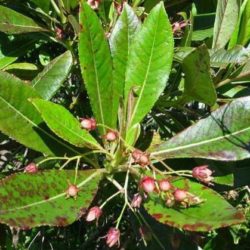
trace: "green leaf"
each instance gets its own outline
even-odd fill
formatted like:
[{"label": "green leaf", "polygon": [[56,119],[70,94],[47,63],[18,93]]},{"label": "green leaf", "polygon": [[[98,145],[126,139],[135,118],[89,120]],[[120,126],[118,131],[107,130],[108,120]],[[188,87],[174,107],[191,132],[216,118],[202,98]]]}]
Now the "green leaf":
[{"label": "green leaf", "polygon": [[78,171],[76,184],[80,189],[80,190],[76,199],[70,198],[66,199],[66,193],[69,183],[74,184],[75,170],[50,170],[48,171],[42,171],[34,174],[22,173],[14,174],[5,178],[0,181],[0,222],[8,225],[12,227],[26,229],[43,225],[58,226],[67,226],[80,218],[86,211],[93,199],[97,190],[100,177],[100,171],[96,170],[90,170]]},{"label": "green leaf", "polygon": [[202,41],[207,38],[209,38],[213,36],[213,29],[215,28],[209,28],[205,29],[197,30],[193,31],[192,36],[192,41]]},{"label": "green leaf", "polygon": [[[82,1],[80,13],[80,21],[81,31],[79,37],[79,56],[81,69],[86,87],[90,100],[92,109],[96,119],[100,123],[115,128],[116,126],[117,116],[118,110],[112,110],[113,104],[116,103],[119,98],[118,94],[114,92],[112,81],[112,62],[109,47],[102,28],[100,21],[95,13],[88,4]],[[100,131],[103,135],[105,133],[105,129],[103,126]]]},{"label": "green leaf", "polygon": [[250,36],[250,3],[248,0],[246,4],[246,5],[242,14],[242,16],[240,26],[238,37],[238,41],[237,43],[242,45],[245,46],[249,42]]},{"label": "green leaf", "polygon": [[205,158],[223,161],[230,161],[241,160],[246,158],[250,158],[249,141],[250,143],[250,97],[246,97],[237,99],[213,112],[210,116],[197,122],[197,123],[188,128],[167,141],[154,147],[152,156],[160,159],[173,158]]},{"label": "green leaf", "polygon": [[39,98],[38,94],[33,89],[17,78],[7,73],[0,71],[0,129],[2,132],[28,147],[48,155],[63,155],[67,152],[73,153],[79,153],[49,132],[48,129],[43,126],[41,117],[32,104],[28,100],[28,98]]},{"label": "green leaf", "polygon": [[49,128],[57,135],[68,142],[78,147],[88,147],[93,148],[100,149],[101,147],[88,131],[81,129],[80,122],[66,109],[62,106],[51,102],[40,99],[34,99],[30,100],[41,114],[43,119],[46,123]]},{"label": "green leaf", "polygon": [[216,16],[215,21],[214,27],[213,48],[222,48],[226,45],[230,38],[237,24],[240,7],[240,1],[236,0],[219,0],[217,4]]},{"label": "green leaf", "polygon": [[32,81],[31,84],[36,90],[40,95],[42,97],[46,100],[47,100],[51,99],[56,92],[64,81],[68,75],[72,65],[73,61],[72,56],[70,51],[68,51],[53,60],[45,67],[43,71],[36,76]]},{"label": "green leaf", "polygon": [[[121,97],[123,97],[126,73],[127,64],[129,56],[129,50],[132,44],[132,40],[134,36],[140,27],[140,22],[138,18],[131,7],[127,4],[125,4],[122,13],[117,21],[113,30],[111,34],[110,41],[111,52],[113,59],[113,69],[114,67],[113,73],[114,85],[116,89],[117,94]],[[118,104],[116,102],[116,110]]]},{"label": "green leaf", "polygon": [[211,106],[215,104],[216,100],[216,93],[210,72],[210,59],[208,51],[206,46],[200,46],[185,58],[182,65],[185,75],[184,96],[190,100],[195,100],[207,104]]},{"label": "green leaf", "polygon": [[17,70],[21,70],[36,71],[38,70],[38,68],[35,64],[31,63],[24,62],[22,63],[14,63],[10,65],[5,67],[4,70],[5,71],[16,69]]},{"label": "green leaf", "polygon": [[174,207],[169,208],[165,205],[163,200],[158,197],[160,196],[156,194],[150,195],[150,199],[146,202],[145,207],[148,213],[157,220],[162,223],[189,231],[210,231],[218,228],[231,226],[231,225],[243,223],[245,220],[244,215],[239,211],[233,207],[221,196],[217,193],[211,189],[198,183],[196,183],[187,179],[177,177],[171,181],[175,187],[183,189],[205,201],[198,205],[192,206],[188,208]]},{"label": "green leaf", "polygon": [[162,2],[154,7],[148,16],[141,29],[134,38],[131,48],[127,68],[125,90],[125,97],[128,101],[132,89],[135,93],[135,97],[134,106],[128,112],[128,127],[133,129],[133,126],[141,121],[145,115],[149,112],[166,86],[171,67],[173,55],[173,40],[172,29]]},{"label": "green leaf", "polygon": [[[241,22],[243,13],[244,13],[248,0],[244,0],[240,7],[240,11],[237,24],[234,30],[234,31],[231,36],[228,47],[230,49],[234,47],[238,42],[240,27]],[[242,27],[243,31],[245,27]]]},{"label": "green leaf", "polygon": [[34,20],[15,11],[9,8],[0,5],[0,14],[1,12],[0,21],[0,31],[9,34],[16,34],[34,32],[44,32],[49,31],[44,28],[38,25]]}]

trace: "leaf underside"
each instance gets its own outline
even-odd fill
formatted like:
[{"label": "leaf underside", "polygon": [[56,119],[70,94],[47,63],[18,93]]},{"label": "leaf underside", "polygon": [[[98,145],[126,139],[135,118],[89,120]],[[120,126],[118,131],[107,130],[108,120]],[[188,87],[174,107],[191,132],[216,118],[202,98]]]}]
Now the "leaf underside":
[{"label": "leaf underside", "polygon": [[[67,190],[68,182],[74,183],[75,170],[50,170],[48,171],[42,171],[34,174],[26,173],[20,173],[11,175],[5,178],[0,181],[0,222],[16,228],[27,229],[43,225],[58,226],[66,226],[77,220],[83,215],[95,196],[98,187],[99,177],[95,177],[81,188],[76,199],[70,198],[66,199],[65,191]],[[83,171],[78,171],[77,184],[83,181],[97,170],[85,170]]]},{"label": "leaf underside", "polygon": [[249,145],[250,141],[250,97],[246,97],[237,99],[213,112],[212,112],[210,116],[199,121],[182,132],[178,134],[169,140],[153,147],[151,155],[158,159],[177,158],[204,158],[225,161],[233,161],[245,159],[250,157],[250,149]]}]

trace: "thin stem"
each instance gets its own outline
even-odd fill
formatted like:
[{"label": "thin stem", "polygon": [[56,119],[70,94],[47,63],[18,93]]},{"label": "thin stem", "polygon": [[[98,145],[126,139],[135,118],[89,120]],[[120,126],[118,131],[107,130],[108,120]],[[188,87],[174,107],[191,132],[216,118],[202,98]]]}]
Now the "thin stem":
[{"label": "thin stem", "polygon": [[234,81],[239,80],[242,78],[250,76],[250,71],[249,71],[242,73],[237,76],[232,78],[228,78],[220,82],[216,85],[217,88],[229,83]]},{"label": "thin stem", "polygon": [[54,0],[50,0],[53,7],[58,16],[60,16],[60,14],[61,14],[59,9],[57,5]]},{"label": "thin stem", "polygon": [[118,191],[112,195],[108,198],[107,198],[105,202],[102,202],[104,203],[100,206],[101,210],[107,203],[118,195],[122,193],[121,192],[120,190]]},{"label": "thin stem", "polygon": [[76,184],[76,183],[78,172],[79,165],[80,161],[80,157],[78,158],[77,159],[75,171],[75,175],[74,184]]}]

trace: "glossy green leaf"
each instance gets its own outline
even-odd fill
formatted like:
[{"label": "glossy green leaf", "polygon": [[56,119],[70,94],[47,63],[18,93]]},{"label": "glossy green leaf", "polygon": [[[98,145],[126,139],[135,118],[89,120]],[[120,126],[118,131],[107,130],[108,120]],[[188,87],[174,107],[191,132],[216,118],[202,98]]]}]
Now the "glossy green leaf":
[{"label": "glossy green leaf", "polygon": [[44,32],[49,31],[44,28],[40,26],[32,19],[9,8],[0,5],[0,14],[1,12],[0,19],[0,31],[9,34],[16,34],[34,32]]},{"label": "glossy green leaf", "polygon": [[183,61],[182,67],[185,74],[184,94],[185,98],[191,100],[195,100],[213,106],[216,101],[216,93],[210,72],[210,59],[208,51],[206,46],[200,46],[186,57]]},{"label": "glossy green leaf", "polygon": [[88,131],[81,129],[80,122],[66,109],[62,106],[51,102],[40,99],[34,99],[30,101],[35,105],[35,106],[40,113],[43,119],[46,123],[49,128],[57,135],[68,142],[78,147],[88,147],[93,148],[100,149],[101,147]]},{"label": "glossy green leaf", "polygon": [[7,73],[0,71],[0,129],[2,132],[28,147],[48,155],[63,155],[68,152],[75,153],[79,153],[63,142],[44,127],[43,122],[39,114],[32,104],[28,100],[28,98],[39,98],[38,94],[33,89],[17,78]]},{"label": "glossy green leaf", "polygon": [[5,71],[16,69],[21,70],[36,71],[38,70],[38,68],[35,64],[31,63],[24,62],[22,63],[14,63],[4,68],[4,72]]},{"label": "glossy green leaf", "polygon": [[224,161],[232,161],[250,158],[250,150],[249,146],[250,138],[250,97],[246,97],[237,99],[228,104],[223,106],[215,111],[208,117],[199,121],[195,124],[175,136],[167,141],[154,147],[152,155],[153,156],[160,159],[173,158],[205,158]]},{"label": "glossy green leaf", "polygon": [[131,47],[126,76],[125,95],[127,101],[132,90],[134,93],[135,99],[133,107],[128,112],[128,127],[131,128],[142,120],[145,115],[149,112],[166,86],[171,67],[173,55],[173,42],[172,29],[162,2],[154,7],[146,19],[142,27],[133,40],[133,44]]},{"label": "glossy green leaf", "polygon": [[100,177],[100,172],[97,170],[90,170],[78,171],[76,184],[80,189],[80,190],[76,199],[70,198],[66,199],[66,193],[69,183],[74,184],[75,170],[50,170],[48,171],[42,171],[35,174],[23,173],[14,174],[0,180],[0,222],[16,228],[27,229],[43,225],[58,226],[67,226],[80,218],[86,211],[93,199],[97,190]]},{"label": "glossy green leaf", "polygon": [[[121,98],[123,95],[126,73],[126,69],[129,55],[129,50],[132,44],[132,40],[135,34],[140,28],[140,22],[138,18],[131,7],[127,4],[125,4],[121,15],[116,23],[114,28],[111,34],[110,41],[111,52],[113,59],[113,69],[114,67],[113,73],[114,85],[116,88],[117,93]],[[117,109],[119,103],[115,103],[115,108]]]},{"label": "glossy green leaf", "polygon": [[188,208],[175,207],[167,208],[163,200],[158,197],[160,196],[156,194],[150,195],[150,199],[146,202],[145,207],[148,213],[160,222],[168,225],[189,231],[210,231],[218,228],[231,226],[231,225],[243,223],[245,220],[243,213],[239,211],[235,208],[230,205],[224,198],[217,193],[211,189],[198,183],[177,177],[171,181],[175,187],[183,189],[205,201],[199,205],[195,205]]},{"label": "glossy green leaf", "polygon": [[215,21],[214,27],[213,48],[222,48],[226,45],[230,38],[237,24],[240,7],[240,1],[236,0],[219,0],[217,4],[216,16]]},{"label": "glossy green leaf", "polygon": [[[114,92],[112,81],[112,65],[110,52],[107,40],[106,39],[100,21],[95,13],[88,4],[82,1],[80,15],[80,21],[81,31],[79,37],[79,56],[81,69],[86,87],[90,100],[92,109],[96,119],[100,123],[112,127],[116,127],[117,116],[118,110],[112,110],[113,104],[116,103],[119,98],[118,94]],[[100,130],[102,134],[106,132],[103,126]]]},{"label": "glossy green leaf", "polygon": [[45,67],[43,71],[36,76],[32,81],[31,84],[36,90],[39,94],[42,97],[46,100],[47,100],[51,99],[56,92],[64,81],[68,75],[72,65],[73,61],[72,56],[70,51],[68,51],[53,60]]}]

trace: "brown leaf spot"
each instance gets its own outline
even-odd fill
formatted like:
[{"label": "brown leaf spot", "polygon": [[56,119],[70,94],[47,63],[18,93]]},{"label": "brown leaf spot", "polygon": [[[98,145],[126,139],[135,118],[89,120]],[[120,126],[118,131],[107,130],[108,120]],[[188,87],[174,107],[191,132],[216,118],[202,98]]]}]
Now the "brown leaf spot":
[{"label": "brown leaf spot", "polygon": [[55,224],[59,226],[64,226],[68,225],[68,222],[66,218],[64,217],[57,216],[56,219],[56,223]]},{"label": "brown leaf spot", "polygon": [[239,211],[235,213],[234,218],[238,220],[244,220],[245,218],[242,212]]},{"label": "brown leaf spot", "polygon": [[163,216],[163,215],[159,213],[154,213],[156,214],[152,214],[152,218],[153,217],[157,220],[161,219]]}]

